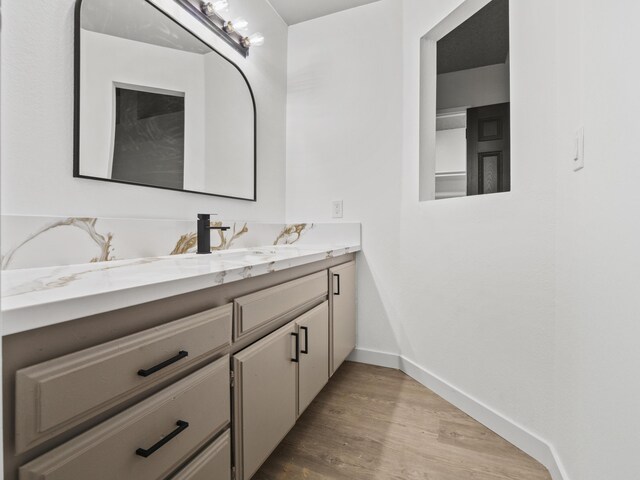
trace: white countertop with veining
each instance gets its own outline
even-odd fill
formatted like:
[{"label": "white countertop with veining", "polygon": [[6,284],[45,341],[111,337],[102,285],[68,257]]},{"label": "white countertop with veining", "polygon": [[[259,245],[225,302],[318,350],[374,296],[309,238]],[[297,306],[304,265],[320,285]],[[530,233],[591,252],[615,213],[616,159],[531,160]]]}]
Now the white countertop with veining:
[{"label": "white countertop with veining", "polygon": [[1,293],[2,335],[8,335],[105,312],[265,274],[354,252],[361,250],[359,244],[286,245],[227,250],[206,255],[187,254],[162,257],[155,257],[53,267],[7,270],[1,272]]}]

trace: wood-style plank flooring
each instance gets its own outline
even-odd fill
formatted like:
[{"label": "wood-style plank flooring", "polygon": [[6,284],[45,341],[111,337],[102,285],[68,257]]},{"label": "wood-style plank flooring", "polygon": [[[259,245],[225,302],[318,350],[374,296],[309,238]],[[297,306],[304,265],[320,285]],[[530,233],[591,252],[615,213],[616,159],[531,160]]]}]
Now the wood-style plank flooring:
[{"label": "wood-style plank flooring", "polygon": [[346,362],[301,417],[296,425],[253,478],[253,480],[299,479],[310,480],[322,479],[355,480],[359,479],[436,480],[551,480],[548,472],[542,465],[502,438],[400,371],[368,365]]}]

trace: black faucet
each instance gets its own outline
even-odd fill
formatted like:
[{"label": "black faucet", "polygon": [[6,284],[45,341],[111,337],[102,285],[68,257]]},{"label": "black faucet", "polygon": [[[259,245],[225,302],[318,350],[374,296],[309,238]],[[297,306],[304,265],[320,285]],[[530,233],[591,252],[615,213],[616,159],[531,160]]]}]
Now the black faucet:
[{"label": "black faucet", "polygon": [[228,231],[230,227],[220,226],[212,226],[210,223],[210,214],[198,214],[197,229],[197,254],[211,254],[211,247],[210,230]]}]

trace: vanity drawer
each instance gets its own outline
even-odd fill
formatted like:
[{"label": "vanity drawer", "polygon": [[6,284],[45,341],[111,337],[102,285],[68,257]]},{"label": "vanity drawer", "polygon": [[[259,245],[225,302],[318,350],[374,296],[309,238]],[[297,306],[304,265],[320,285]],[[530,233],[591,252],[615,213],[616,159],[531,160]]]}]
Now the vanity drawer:
[{"label": "vanity drawer", "polygon": [[20,480],[119,480],[123,479],[156,480],[164,478],[178,467],[216,433],[228,425],[230,416],[229,357],[225,356],[129,409],[47,453],[20,468]]},{"label": "vanity drawer", "polygon": [[231,339],[232,309],[230,304],[103,344],[20,370],[16,374],[16,451],[20,453],[58,434],[183,371],[200,361],[227,353]]},{"label": "vanity drawer", "polygon": [[231,476],[231,459],[230,432],[228,429],[223,435],[207,448],[176,475],[171,480],[230,480]]},{"label": "vanity drawer", "polygon": [[273,287],[236,299],[234,303],[235,312],[234,341],[246,335],[257,331],[271,322],[286,314],[303,308],[307,305],[311,306],[315,302],[327,296],[328,292],[328,275],[326,270],[308,276]]}]

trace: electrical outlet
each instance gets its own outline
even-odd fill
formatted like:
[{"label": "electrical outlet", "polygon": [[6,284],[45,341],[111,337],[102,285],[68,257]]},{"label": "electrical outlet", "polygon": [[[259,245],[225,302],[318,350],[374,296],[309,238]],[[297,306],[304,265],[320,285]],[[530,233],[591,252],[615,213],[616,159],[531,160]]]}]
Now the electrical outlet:
[{"label": "electrical outlet", "polygon": [[335,218],[343,218],[343,203],[342,199],[337,201],[333,201],[332,206],[332,217]]},{"label": "electrical outlet", "polygon": [[584,168],[584,127],[582,127],[575,133],[574,144],[574,148],[572,165],[574,172]]}]

